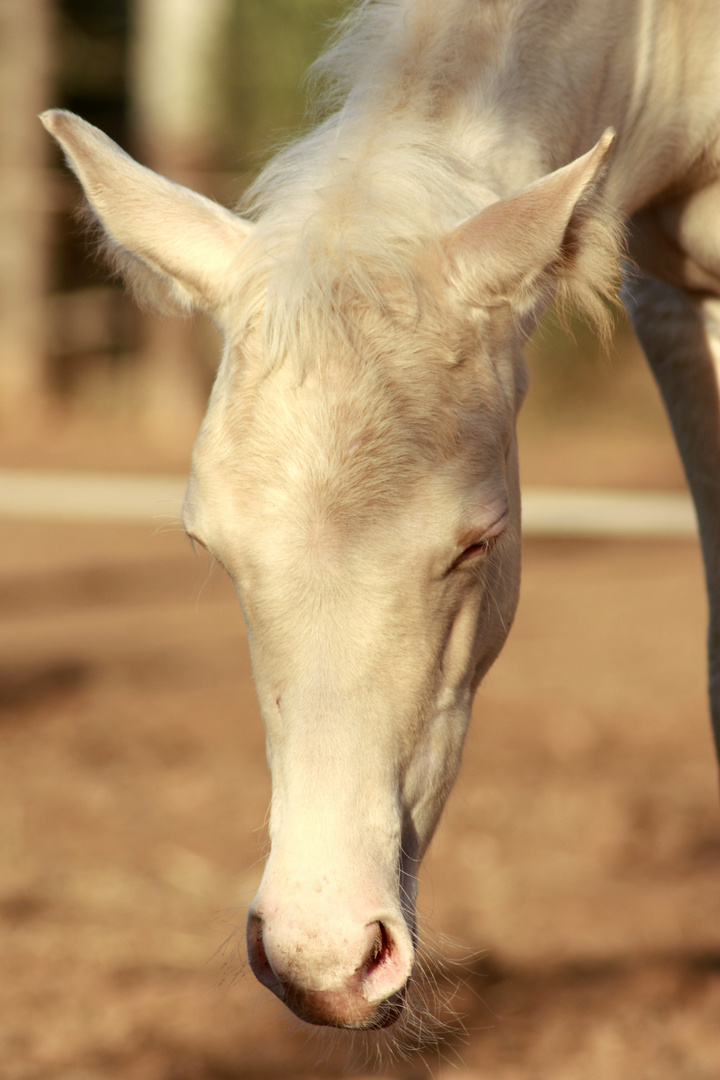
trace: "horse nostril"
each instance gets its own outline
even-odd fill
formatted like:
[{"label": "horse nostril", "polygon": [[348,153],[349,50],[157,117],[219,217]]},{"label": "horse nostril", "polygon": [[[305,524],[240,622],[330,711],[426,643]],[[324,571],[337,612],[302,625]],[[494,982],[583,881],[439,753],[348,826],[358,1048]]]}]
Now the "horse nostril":
[{"label": "horse nostril", "polygon": [[373,1026],[387,1026],[395,1021],[402,1010],[408,985],[412,972],[412,964],[400,942],[396,940],[384,922],[378,920],[374,925],[374,933],[365,959],[356,972],[360,979],[363,997],[375,1004],[377,1011]]},{"label": "horse nostril", "polygon": [[255,913],[249,913],[247,921],[246,936],[248,956],[251,968],[259,982],[274,993],[279,999],[284,1000],[286,995],[286,988],[273,969],[267,956],[263,940],[263,919]]},{"label": "horse nostril", "polygon": [[383,923],[378,921],[375,925],[376,929],[374,937],[367,957],[362,966],[363,973],[368,974],[376,968],[382,962],[384,955],[390,950],[390,943],[388,935]]}]

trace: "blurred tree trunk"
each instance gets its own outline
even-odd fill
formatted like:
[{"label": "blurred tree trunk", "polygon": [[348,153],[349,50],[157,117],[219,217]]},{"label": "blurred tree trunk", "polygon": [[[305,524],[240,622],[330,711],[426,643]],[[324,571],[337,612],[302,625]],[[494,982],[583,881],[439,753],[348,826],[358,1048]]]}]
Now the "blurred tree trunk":
[{"label": "blurred tree trunk", "polygon": [[47,276],[48,191],[45,164],[49,141],[36,115],[49,105],[51,37],[51,0],[0,0],[0,201],[0,412],[6,416],[39,409],[47,393],[45,361],[45,316],[44,305]]},{"label": "blurred tree trunk", "polygon": [[[216,90],[217,52],[228,0],[134,0],[134,50],[131,66],[131,114],[138,156],[153,169],[182,183],[195,187],[199,175],[215,165],[217,111]],[[147,316],[141,357],[145,384],[146,415],[150,427],[162,441],[187,430],[188,425],[196,426],[204,411],[205,392],[202,367],[195,354],[192,327],[175,319]]]}]

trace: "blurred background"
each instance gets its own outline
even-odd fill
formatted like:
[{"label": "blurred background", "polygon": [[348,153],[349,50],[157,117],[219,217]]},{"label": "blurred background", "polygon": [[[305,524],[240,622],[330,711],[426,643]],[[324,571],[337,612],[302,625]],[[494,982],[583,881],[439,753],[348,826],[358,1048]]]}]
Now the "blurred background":
[{"label": "blurred background", "polygon": [[[377,1042],[327,1042],[298,1023],[248,974],[244,956],[244,915],[261,876],[269,782],[245,633],[231,583],[200,554],[193,558],[177,522],[180,496],[127,518],[112,475],[161,473],[180,493],[220,347],[209,323],[141,314],[94,256],[93,242],[76,220],[81,194],[36,117],[45,107],[69,108],[102,128],[142,162],[231,206],[276,146],[305,122],[304,73],[347,4],[334,0],[0,0],[0,492],[15,492],[0,508],[0,1077],[5,1080],[306,1080],[370,1075]],[[412,996],[421,1018],[378,1071],[397,1080],[538,1080],[716,1080],[720,1073],[720,818],[705,696],[703,583],[696,541],[666,536],[631,540],[550,536],[525,540],[522,601],[508,646],[480,689],[459,779],[423,870],[419,901],[426,971]],[[603,353],[582,323],[563,328],[550,315],[527,348],[533,384],[519,424],[524,485],[674,492],[685,486],[662,406],[621,313],[613,346]],[[98,474],[80,515],[63,502],[80,475]],[[44,498],[19,505],[45,470]]]},{"label": "blurred background", "polygon": [[[36,117],[46,107],[68,108],[100,127],[143,163],[232,207],[274,148],[301,127],[306,117],[305,72],[327,38],[332,24],[350,5],[340,0],[101,0],[5,0],[0,8],[2,144],[0,151],[0,453],[5,463],[184,469],[217,363],[218,343],[209,321],[158,318],[139,312],[95,254],[93,240],[76,219],[82,201],[78,187]],[[618,315],[617,343],[608,356],[581,325],[569,335],[548,319],[529,350],[536,387],[523,417],[523,427],[541,440],[526,457],[526,482],[570,483],[567,439],[591,426],[613,431],[620,441],[616,454],[588,445],[577,482],[653,486],[682,483],[660,408],[623,319]]]},{"label": "blurred background", "polygon": [[278,142],[297,129],[306,111],[302,77],[329,32],[329,21],[344,9],[338,0],[33,0],[21,4],[6,0],[0,9],[2,144],[0,167],[0,228],[3,238],[0,271],[0,410],[6,454],[40,454],[33,442],[45,442],[52,424],[58,462],[82,452],[79,438],[73,452],[69,421],[86,428],[85,439],[91,437],[91,420],[101,418],[109,446],[116,422],[138,428],[138,438],[154,447],[158,460],[186,466],[187,446],[200,419],[216,362],[217,344],[209,325],[141,316],[93,253],[93,241],[75,220],[80,201],[78,188],[36,117],[45,107],[72,109],[103,130],[144,163],[231,206]]}]

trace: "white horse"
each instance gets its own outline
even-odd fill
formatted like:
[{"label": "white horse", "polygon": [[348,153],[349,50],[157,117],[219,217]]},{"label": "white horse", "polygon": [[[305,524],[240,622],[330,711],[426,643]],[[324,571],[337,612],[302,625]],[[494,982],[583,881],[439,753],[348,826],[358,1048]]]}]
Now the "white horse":
[{"label": "white horse", "polygon": [[236,585],[248,631],[273,780],[270,856],[248,919],[249,958],[257,977],[303,1019],[358,1029],[389,1025],[400,1014],[414,962],[416,873],[456,774],[474,691],[506,640],[518,594],[520,530],[515,421],[527,385],[521,347],[553,296],[580,306],[604,330],[624,224],[638,264],[626,282],[629,310],[670,412],[699,515],[711,608],[710,667],[716,734],[720,723],[720,409],[716,374],[720,345],[720,2],[706,0],[366,0],[319,65],[335,109],[329,120],[275,158],[248,194],[243,218],[142,168],[99,131],[64,111],[46,113],[43,121],[63,147],[126,277],[142,296],[161,305],[209,310],[225,334],[225,352],[194,454],[184,516],[187,531],[222,563]]}]

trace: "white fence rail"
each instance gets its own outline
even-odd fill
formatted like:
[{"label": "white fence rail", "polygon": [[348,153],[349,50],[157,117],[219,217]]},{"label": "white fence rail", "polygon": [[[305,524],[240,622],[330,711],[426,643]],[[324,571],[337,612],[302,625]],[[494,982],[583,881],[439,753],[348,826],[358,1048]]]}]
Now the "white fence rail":
[{"label": "white fence rail", "polygon": [[527,488],[523,492],[523,530],[525,535],[536,536],[579,538],[676,539],[696,536],[697,532],[695,513],[689,494],[682,492],[620,491],[576,489]]},{"label": "white fence rail", "polygon": [[[179,476],[21,470],[0,469],[0,518],[33,520],[154,522],[158,524],[179,520],[187,479]],[[529,487],[523,490],[523,527],[525,535],[534,537],[668,539],[680,539],[696,536],[695,515],[689,495],[679,492],[617,491]]]},{"label": "white fence rail", "polygon": [[85,521],[161,522],[179,519],[188,478],[166,475],[142,475],[78,472],[66,472],[2,469],[0,473],[0,517],[22,519]]}]

